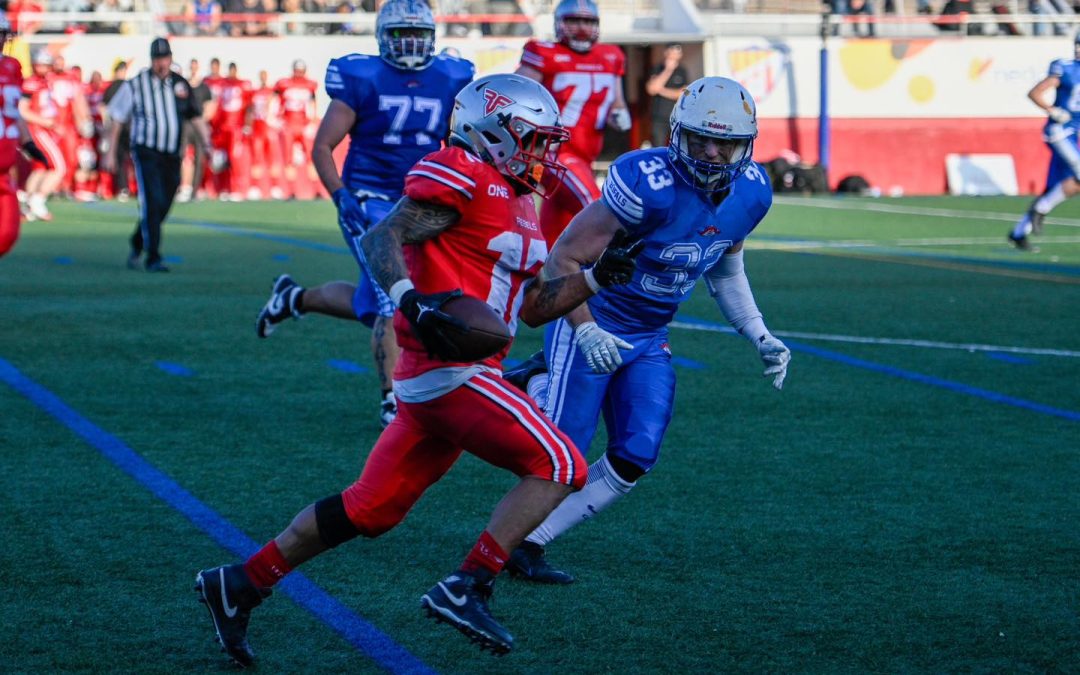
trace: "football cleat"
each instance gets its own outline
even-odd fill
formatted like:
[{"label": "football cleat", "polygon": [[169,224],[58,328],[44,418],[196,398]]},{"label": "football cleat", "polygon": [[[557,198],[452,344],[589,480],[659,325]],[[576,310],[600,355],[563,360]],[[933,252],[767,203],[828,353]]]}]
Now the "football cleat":
[{"label": "football cleat", "polygon": [[139,252],[134,251],[130,252],[126,262],[127,269],[135,270],[139,269],[140,265],[141,253]]},{"label": "football cleat", "polygon": [[492,593],[494,579],[489,573],[481,571],[472,574],[459,570],[434,586],[421,597],[421,607],[425,609],[428,616],[455,627],[483,650],[490,649],[495,655],[504,655],[512,649],[513,638],[506,629],[492,617],[487,605]]},{"label": "football cleat", "polygon": [[295,306],[299,295],[305,289],[299,285],[288,275],[284,274],[275,279],[270,297],[257,317],[256,330],[258,337],[263,338],[269,337],[276,330],[276,325],[288,318],[300,318],[301,314]]},{"label": "football cleat", "polygon": [[528,393],[528,383],[534,376],[547,373],[548,369],[543,351],[538,351],[532,355],[526,360],[518,365],[504,372],[503,377],[506,381],[522,391]]},{"label": "football cleat", "polygon": [[1035,247],[1033,247],[1029,241],[1027,236],[1022,236],[1018,237],[1011,233],[1008,236],[1008,241],[1012,243],[1017,249],[1028,252],[1036,252],[1039,250]]},{"label": "football cleat", "polygon": [[271,594],[270,589],[259,589],[252,583],[240,564],[202,570],[196,575],[195,586],[200,602],[204,603],[210,614],[218,640],[224,650],[235,662],[244,667],[252,665],[255,655],[247,641],[247,629],[251,610]]},{"label": "football cleat", "polygon": [[382,428],[386,428],[393,421],[397,414],[396,397],[392,391],[386,394],[380,404],[380,412],[379,417]]},{"label": "football cleat", "polygon": [[573,583],[575,579],[571,574],[555,568],[547,561],[543,547],[532,542],[525,541],[512,551],[506,565],[506,569],[512,577],[519,578],[538,583],[555,584],[563,585]]}]

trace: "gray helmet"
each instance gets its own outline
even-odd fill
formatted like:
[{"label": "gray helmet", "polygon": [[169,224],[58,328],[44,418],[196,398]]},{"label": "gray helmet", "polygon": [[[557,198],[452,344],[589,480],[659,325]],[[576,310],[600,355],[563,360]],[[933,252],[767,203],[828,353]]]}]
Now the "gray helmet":
[{"label": "gray helmet", "polygon": [[410,70],[418,70],[427,66],[434,56],[435,24],[433,13],[424,0],[388,0],[379,11],[376,21],[376,33],[381,57],[395,67]]},{"label": "gray helmet", "polygon": [[[738,82],[724,77],[704,77],[689,84],[677,100],[670,117],[671,137],[669,148],[669,157],[677,172],[691,185],[701,190],[710,192],[725,189],[747,169],[751,161],[754,140],[758,134],[755,102],[750,93]],[[734,146],[727,162],[712,162],[694,158],[689,147],[690,135],[723,141]]]},{"label": "gray helmet", "polygon": [[569,139],[569,132],[562,126],[556,102],[547,90],[534,80],[513,74],[492,74],[474,81],[462,89],[456,97],[450,124],[451,143],[469,150],[494,167],[516,186],[544,197],[550,196],[561,182],[565,168],[555,160],[559,146]]},{"label": "gray helmet", "polygon": [[[561,0],[556,7],[554,13],[554,25],[556,39],[562,42],[575,51],[584,53],[590,51],[592,47],[599,39],[599,16],[597,4],[592,0]],[[566,24],[566,19],[584,19],[589,21],[589,27],[576,27],[572,28]]]}]

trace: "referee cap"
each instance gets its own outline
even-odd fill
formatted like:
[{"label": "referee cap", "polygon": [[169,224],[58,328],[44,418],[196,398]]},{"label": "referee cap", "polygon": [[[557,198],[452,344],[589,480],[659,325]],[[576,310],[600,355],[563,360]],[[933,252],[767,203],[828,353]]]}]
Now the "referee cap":
[{"label": "referee cap", "polygon": [[153,59],[172,55],[171,48],[168,40],[162,37],[158,37],[153,40],[150,47],[150,57]]}]

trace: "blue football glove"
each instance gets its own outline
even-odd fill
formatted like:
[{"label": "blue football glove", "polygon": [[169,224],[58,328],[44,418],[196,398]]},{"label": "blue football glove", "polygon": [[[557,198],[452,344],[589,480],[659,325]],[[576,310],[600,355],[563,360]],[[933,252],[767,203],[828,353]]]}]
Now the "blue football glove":
[{"label": "blue football glove", "polygon": [[332,196],[335,205],[338,211],[340,224],[354,237],[362,236],[368,229],[368,219],[364,209],[355,195],[344,187],[336,190]]}]

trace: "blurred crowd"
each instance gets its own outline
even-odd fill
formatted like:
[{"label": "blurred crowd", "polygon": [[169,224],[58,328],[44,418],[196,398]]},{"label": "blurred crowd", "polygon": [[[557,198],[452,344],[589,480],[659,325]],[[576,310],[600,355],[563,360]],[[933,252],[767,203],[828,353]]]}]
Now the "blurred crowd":
[{"label": "blurred crowd", "polygon": [[[189,121],[184,128],[185,146],[178,201],[209,199],[240,201],[251,199],[308,199],[326,196],[310,162],[311,145],[317,128],[316,93],[320,85],[306,75],[306,63],[296,60],[289,74],[258,72],[252,80],[242,75],[234,63],[224,66],[214,57],[205,66],[193,59],[183,73],[203,108],[203,115],[211,129],[211,151],[204,155]],[[116,171],[109,173],[99,171],[99,161],[107,149],[109,124],[107,105],[126,77],[136,75],[119,59],[107,79],[102,72],[83,73],[78,65],[68,67],[63,57],[42,49],[32,54],[32,74],[25,81],[19,108],[35,140],[49,158],[48,165],[29,161],[17,170],[23,214],[30,220],[50,220],[47,201],[54,194],[82,201],[117,198],[125,201],[136,189],[126,133],[121,133]]]}]

